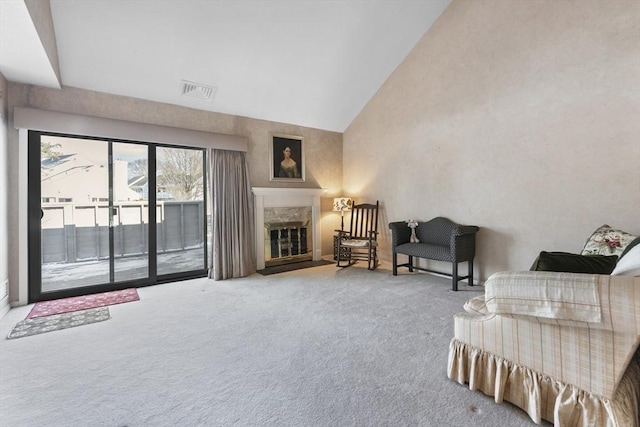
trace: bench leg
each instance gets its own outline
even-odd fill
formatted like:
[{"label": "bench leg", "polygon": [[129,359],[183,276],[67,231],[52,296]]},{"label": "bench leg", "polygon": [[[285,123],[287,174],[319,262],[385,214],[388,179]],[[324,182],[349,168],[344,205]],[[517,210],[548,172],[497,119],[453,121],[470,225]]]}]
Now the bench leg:
[{"label": "bench leg", "polygon": [[392,257],[392,274],[393,276],[397,276],[397,254],[394,250]]},{"label": "bench leg", "polygon": [[452,289],[453,291],[457,291],[458,289],[458,264],[455,262],[453,262],[452,282]]},{"label": "bench leg", "polygon": [[408,256],[408,260],[409,266],[408,265],[409,272],[413,272],[413,256]]}]

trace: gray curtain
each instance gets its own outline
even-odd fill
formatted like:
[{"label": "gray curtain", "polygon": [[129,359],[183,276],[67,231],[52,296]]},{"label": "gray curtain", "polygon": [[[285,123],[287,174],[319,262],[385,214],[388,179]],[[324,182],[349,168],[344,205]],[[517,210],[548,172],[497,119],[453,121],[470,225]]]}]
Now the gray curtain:
[{"label": "gray curtain", "polygon": [[253,197],[250,184],[248,167],[245,152],[211,149],[209,153],[209,182],[212,218],[212,249],[209,271],[209,277],[218,280],[246,276],[256,271],[255,238],[255,231]]}]

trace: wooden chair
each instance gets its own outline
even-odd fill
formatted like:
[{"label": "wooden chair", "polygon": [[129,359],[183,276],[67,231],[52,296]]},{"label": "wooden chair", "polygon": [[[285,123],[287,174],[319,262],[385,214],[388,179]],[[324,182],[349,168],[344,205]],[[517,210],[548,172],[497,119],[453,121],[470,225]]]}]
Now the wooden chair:
[{"label": "wooden chair", "polygon": [[351,212],[350,227],[349,231],[336,230],[338,234],[337,267],[347,267],[354,264],[358,260],[366,260],[368,270],[375,270],[378,264],[377,249],[378,244],[377,239],[378,232],[377,230],[379,203],[377,200],[375,204],[369,204],[365,203],[353,206]]}]

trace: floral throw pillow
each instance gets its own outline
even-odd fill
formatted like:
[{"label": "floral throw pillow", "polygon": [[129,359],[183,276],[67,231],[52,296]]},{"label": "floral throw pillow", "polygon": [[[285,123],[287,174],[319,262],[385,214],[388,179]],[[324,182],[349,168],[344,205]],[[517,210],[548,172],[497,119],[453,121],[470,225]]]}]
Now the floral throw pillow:
[{"label": "floral throw pillow", "polygon": [[628,245],[638,237],[624,231],[614,229],[608,225],[605,224],[597,229],[589,238],[586,242],[581,254],[584,255],[615,255],[620,256]]}]

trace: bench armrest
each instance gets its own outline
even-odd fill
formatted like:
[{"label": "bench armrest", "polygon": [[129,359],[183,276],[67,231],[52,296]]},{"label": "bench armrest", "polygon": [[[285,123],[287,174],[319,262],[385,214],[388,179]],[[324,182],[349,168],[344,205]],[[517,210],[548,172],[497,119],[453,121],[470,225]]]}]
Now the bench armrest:
[{"label": "bench armrest", "polygon": [[411,229],[405,221],[398,221],[389,223],[389,227],[392,232],[392,238],[391,247],[392,249],[402,244],[410,242],[411,234]]},{"label": "bench armrest", "polygon": [[458,225],[455,229],[453,234],[459,236],[464,235],[475,234],[479,231],[479,227],[471,225]]}]

